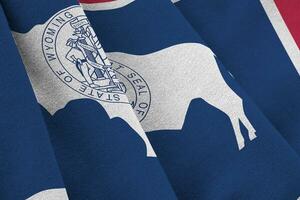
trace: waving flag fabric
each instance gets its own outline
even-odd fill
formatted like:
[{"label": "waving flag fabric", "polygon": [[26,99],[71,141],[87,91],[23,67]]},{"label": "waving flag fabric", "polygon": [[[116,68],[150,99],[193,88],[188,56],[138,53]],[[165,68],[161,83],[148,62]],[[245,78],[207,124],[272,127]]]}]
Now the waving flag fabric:
[{"label": "waving flag fabric", "polygon": [[66,200],[68,199],[60,173],[43,119],[41,112],[35,98],[23,65],[19,56],[9,29],[1,5],[0,6],[0,53],[1,65],[0,82],[1,86],[0,101],[1,108],[0,117],[0,200],[16,200],[23,199],[34,200],[39,199]]},{"label": "waving flag fabric", "polygon": [[210,1],[180,0],[80,0],[81,7],[77,0],[0,0],[0,57],[1,61],[0,86],[0,200],[117,200],[182,200],[213,200],[217,199],[262,200],[300,200],[300,178],[299,137],[296,133],[299,128],[299,74],[300,64],[299,38],[297,0]]},{"label": "waving flag fabric", "polygon": [[207,1],[191,0],[180,0],[175,4],[181,11],[186,18],[225,64],[236,79],[250,95],[265,114],[296,151],[300,154],[300,137],[299,133],[300,125],[300,51],[297,42],[299,45],[300,3],[296,0],[287,1],[277,0],[247,0],[242,2],[235,0],[226,0],[221,2],[216,0]]},{"label": "waving flag fabric", "polygon": [[[127,87],[124,82],[119,81],[109,62],[97,37],[83,11],[76,1],[63,1],[57,0],[53,1],[41,0],[25,1],[17,0],[1,0],[11,28],[23,60],[37,99],[41,107],[48,129],[50,137],[65,185],[70,199],[86,200],[113,199],[177,199],[160,165],[145,133],[139,123],[126,96]],[[131,74],[135,72],[128,68],[126,73]],[[51,165],[42,169],[47,170]]]},{"label": "waving flag fabric", "polygon": [[[296,199],[300,195],[299,186],[300,177],[299,168],[299,157],[265,118],[237,84],[232,77],[213,53],[172,4],[169,0],[154,0],[97,2],[84,0],[82,5],[96,32],[100,37],[114,68],[120,78],[129,89],[127,93],[131,103],[145,130],[179,199]],[[133,73],[125,73],[128,68],[133,69]]]}]

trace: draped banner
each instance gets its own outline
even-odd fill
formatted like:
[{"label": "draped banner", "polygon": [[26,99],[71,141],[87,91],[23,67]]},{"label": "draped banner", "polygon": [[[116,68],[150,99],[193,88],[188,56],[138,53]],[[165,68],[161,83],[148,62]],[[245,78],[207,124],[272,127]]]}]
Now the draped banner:
[{"label": "draped banner", "polygon": [[282,199],[293,200],[300,199],[300,156],[300,137],[298,133],[300,126],[299,86],[300,60],[298,18],[298,1],[266,0],[225,1],[173,0],[69,0],[0,0],[0,55],[1,63],[0,86],[0,200],[143,200],[204,200],[227,199],[256,200]]}]

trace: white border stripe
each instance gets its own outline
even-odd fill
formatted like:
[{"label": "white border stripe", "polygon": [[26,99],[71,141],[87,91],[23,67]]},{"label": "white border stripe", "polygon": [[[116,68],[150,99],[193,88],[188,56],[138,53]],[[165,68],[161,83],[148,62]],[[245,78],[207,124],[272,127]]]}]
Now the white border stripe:
[{"label": "white border stripe", "polygon": [[69,199],[65,188],[61,188],[57,189],[51,189],[42,191],[26,199],[27,200],[67,200]]},{"label": "white border stripe", "polygon": [[275,0],[260,0],[261,3],[274,28],[283,45],[296,69],[299,75],[300,75],[300,51],[297,45],[287,27],[274,1]]},{"label": "white border stripe", "polygon": [[109,2],[95,3],[90,3],[92,4],[85,3],[81,3],[81,7],[82,6],[84,10],[89,11],[106,10],[108,10],[120,8],[125,6],[135,1],[133,0],[118,0]]}]

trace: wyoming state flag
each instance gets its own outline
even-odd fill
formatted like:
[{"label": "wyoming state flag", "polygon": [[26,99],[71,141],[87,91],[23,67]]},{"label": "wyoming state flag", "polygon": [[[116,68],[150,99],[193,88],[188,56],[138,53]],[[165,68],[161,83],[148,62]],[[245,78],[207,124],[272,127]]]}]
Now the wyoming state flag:
[{"label": "wyoming state flag", "polygon": [[88,17],[96,32],[100,37],[108,56],[117,75],[127,88],[126,94],[144,128],[179,199],[297,199],[300,195],[299,183],[300,179],[300,159],[277,131],[267,120],[237,84],[231,75],[169,0],[138,0],[94,1],[82,0],[82,5]]},{"label": "wyoming state flag", "polygon": [[1,64],[0,83],[1,87],[0,100],[0,168],[0,200],[22,200],[26,199],[31,200],[43,199],[60,200],[68,200],[62,177],[60,173],[43,119],[42,115],[34,95],[24,68],[10,32],[4,13],[0,4],[0,56]]},{"label": "wyoming state flag", "polygon": [[219,57],[236,79],[253,99],[268,118],[281,133],[299,155],[300,153],[300,75],[300,10],[300,0],[247,0],[243,1],[233,0],[218,1],[218,0],[201,1],[197,0],[182,0],[175,3],[175,4],[186,18]]},{"label": "wyoming state flag", "polygon": [[[56,1],[40,0],[25,1],[19,0],[1,0],[17,45],[20,52],[37,99],[41,107],[62,177],[70,199],[87,200],[114,199],[148,200],[159,199],[177,199],[167,179],[161,168],[151,145],[128,101],[126,95],[130,90],[127,82],[118,80],[112,68],[94,31],[80,6],[75,1],[54,0]],[[134,69],[127,68],[121,73],[125,75],[135,74]],[[41,165],[39,169],[50,173],[51,165]],[[55,187],[55,180],[51,176],[48,181]],[[20,118],[31,120],[25,114],[21,114]],[[12,67],[7,65],[7,72],[11,72]],[[28,175],[28,182],[32,181],[32,177]],[[16,138],[16,143],[20,143],[20,138]],[[40,143],[41,148],[48,148]],[[50,200],[51,198],[39,198]],[[10,88],[16,90],[15,86]]]}]

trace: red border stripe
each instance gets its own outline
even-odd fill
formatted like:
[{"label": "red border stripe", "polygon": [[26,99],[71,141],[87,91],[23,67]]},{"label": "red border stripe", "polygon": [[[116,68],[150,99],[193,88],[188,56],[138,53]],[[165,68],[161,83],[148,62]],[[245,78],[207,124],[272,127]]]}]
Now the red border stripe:
[{"label": "red border stripe", "polygon": [[300,0],[275,0],[275,2],[287,26],[297,44],[300,49]]}]

